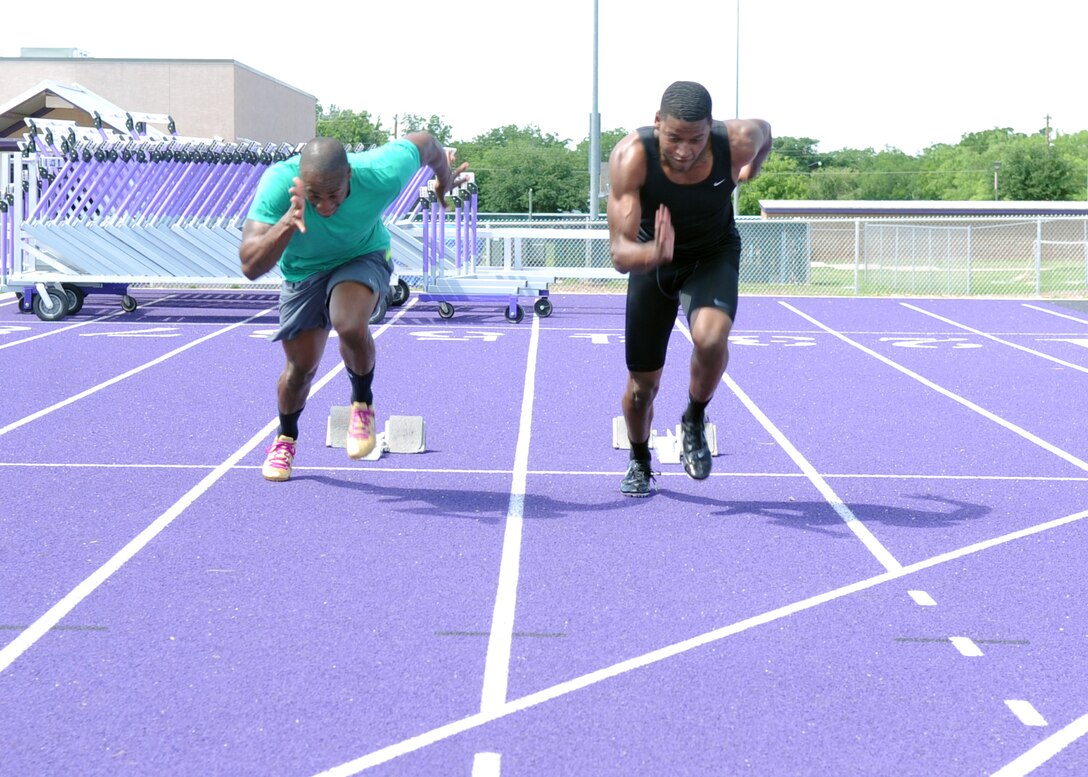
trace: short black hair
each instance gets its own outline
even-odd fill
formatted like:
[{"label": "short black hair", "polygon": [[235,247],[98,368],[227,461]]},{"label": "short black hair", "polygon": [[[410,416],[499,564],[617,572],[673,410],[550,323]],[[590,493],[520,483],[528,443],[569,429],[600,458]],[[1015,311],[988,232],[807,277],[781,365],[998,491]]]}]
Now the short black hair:
[{"label": "short black hair", "polygon": [[339,140],[329,137],[317,137],[306,143],[301,152],[300,165],[309,171],[320,176],[338,174],[348,170],[349,166],[345,148]]},{"label": "short black hair", "polygon": [[663,94],[660,107],[660,113],[662,117],[672,117],[684,121],[693,122],[710,120],[712,111],[712,99],[707,89],[698,83],[690,81],[676,81],[669,86]]}]

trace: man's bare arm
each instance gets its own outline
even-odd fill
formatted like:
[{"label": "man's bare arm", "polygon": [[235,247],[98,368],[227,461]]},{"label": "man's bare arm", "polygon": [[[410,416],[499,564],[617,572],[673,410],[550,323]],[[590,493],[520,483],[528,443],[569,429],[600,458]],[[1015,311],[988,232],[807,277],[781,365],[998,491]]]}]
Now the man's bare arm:
[{"label": "man's bare arm", "polygon": [[250,280],[256,280],[272,269],[276,264],[297,228],[284,216],[278,223],[272,224],[246,219],[243,229],[242,242],[239,251],[243,275]]},{"label": "man's bare arm", "polygon": [[291,204],[279,221],[273,224],[247,219],[243,226],[242,240],[239,251],[243,275],[250,280],[255,280],[268,272],[274,267],[296,231],[305,232],[304,218],[305,196],[301,178],[295,177],[290,190]]},{"label": "man's bare arm", "polygon": [[445,207],[445,195],[461,183],[461,175],[469,166],[465,162],[455,169],[451,167],[451,161],[446,149],[441,146],[433,135],[428,132],[422,131],[410,133],[404,137],[416,145],[420,154],[421,165],[429,167],[435,172],[437,180],[435,193],[440,204]]},{"label": "man's bare arm", "polygon": [[611,256],[615,268],[620,272],[643,271],[671,261],[675,236],[667,208],[661,206],[655,215],[655,240],[651,243],[639,243],[638,239],[641,217],[640,187],[644,184],[646,175],[645,150],[637,134],[633,133],[625,138],[614,148],[609,160],[610,190],[606,208],[609,230]]},{"label": "man's bare arm", "polygon": [[751,120],[731,120],[726,122],[730,140],[734,179],[738,183],[752,180],[758,176],[764,162],[771,151],[773,143],[771,127],[769,123],[761,119]]}]

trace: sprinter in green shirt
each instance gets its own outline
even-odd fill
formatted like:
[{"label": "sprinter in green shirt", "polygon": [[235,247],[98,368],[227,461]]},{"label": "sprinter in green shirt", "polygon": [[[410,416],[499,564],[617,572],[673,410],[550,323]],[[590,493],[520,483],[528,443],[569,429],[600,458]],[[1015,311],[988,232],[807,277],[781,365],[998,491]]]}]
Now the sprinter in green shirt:
[{"label": "sprinter in green shirt", "polygon": [[389,294],[391,273],[390,238],[381,216],[421,166],[431,167],[437,178],[435,190],[441,204],[447,192],[459,185],[467,164],[451,169],[451,156],[429,132],[416,132],[362,153],[347,153],[340,141],[322,136],[306,143],[300,154],[271,165],[262,175],[245,223],[239,252],[243,275],[254,281],[278,265],[282,276],[279,329],[273,339],[281,342],[287,360],[277,383],[279,426],[261,472],[268,481],[289,480],[298,438],[298,423],[332,328],[338,333],[339,350],[351,382],[352,411],[346,439],[347,455],[354,460],[366,456],[375,446],[375,422],[372,384],[376,360],[375,344],[368,325],[380,295]]}]

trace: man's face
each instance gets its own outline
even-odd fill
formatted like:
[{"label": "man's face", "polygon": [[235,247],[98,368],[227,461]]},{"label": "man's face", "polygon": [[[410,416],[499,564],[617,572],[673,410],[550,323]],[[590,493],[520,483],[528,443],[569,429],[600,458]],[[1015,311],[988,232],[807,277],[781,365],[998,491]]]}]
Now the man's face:
[{"label": "man's face", "polygon": [[350,192],[350,170],[343,173],[323,176],[311,173],[302,172],[301,176],[307,199],[320,216],[328,218],[333,215],[339,208]]},{"label": "man's face", "polygon": [[655,126],[658,136],[662,165],[680,173],[690,171],[707,151],[710,137],[711,123],[710,119],[693,122],[684,121],[670,116],[664,117],[658,112],[655,118]]}]

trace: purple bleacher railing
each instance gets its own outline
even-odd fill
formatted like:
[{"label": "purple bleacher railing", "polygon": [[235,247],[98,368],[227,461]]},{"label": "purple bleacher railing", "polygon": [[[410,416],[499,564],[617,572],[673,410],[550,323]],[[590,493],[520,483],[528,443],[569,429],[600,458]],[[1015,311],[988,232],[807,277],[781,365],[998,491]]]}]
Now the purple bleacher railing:
[{"label": "purple bleacher railing", "polygon": [[421,166],[416,172],[394,201],[383,212],[383,217],[387,220],[397,220],[408,214],[419,201],[418,196],[419,189],[435,175],[428,166]]}]

